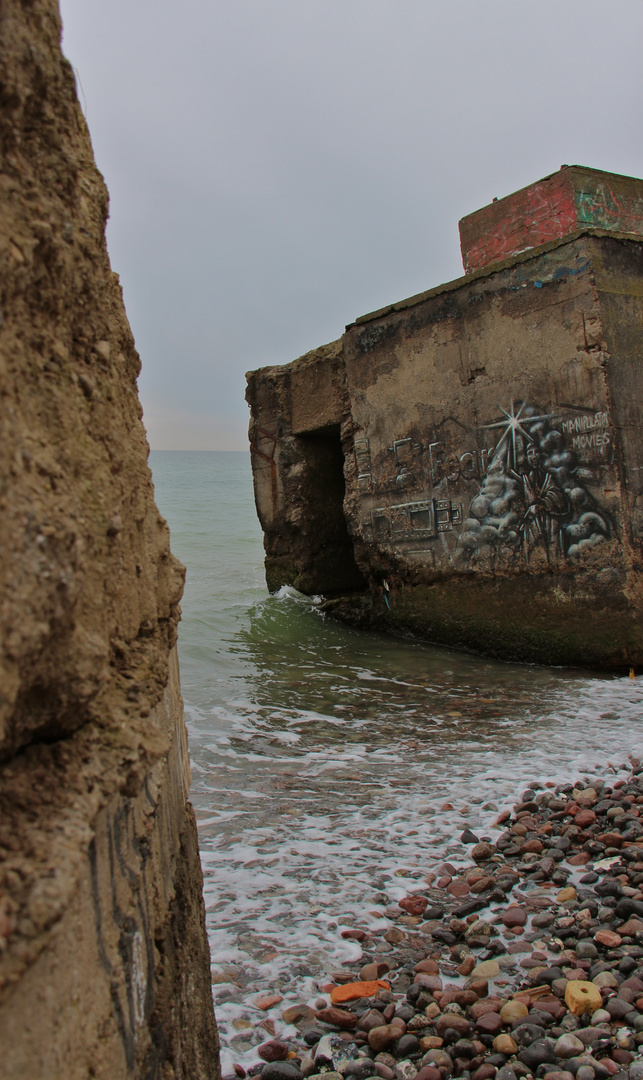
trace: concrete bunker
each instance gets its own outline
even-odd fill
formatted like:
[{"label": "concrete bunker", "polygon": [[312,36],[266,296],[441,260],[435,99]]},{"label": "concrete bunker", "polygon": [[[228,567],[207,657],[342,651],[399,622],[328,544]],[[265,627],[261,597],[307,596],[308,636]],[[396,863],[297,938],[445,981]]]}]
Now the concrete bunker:
[{"label": "concrete bunker", "polygon": [[[355,319],[340,339],[288,364],[249,373],[247,397],[252,412],[251,432],[261,431],[273,448],[270,463],[253,453],[255,496],[265,540],[268,587],[284,584],[329,596],[328,610],[361,625],[411,631],[427,639],[508,659],[616,669],[643,665],[643,420],[640,325],[643,318],[643,181],[578,166],[565,168],[463,219],[460,228],[465,276]],[[338,518],[339,432],[343,459],[345,525],[362,582],[361,590]]]}]

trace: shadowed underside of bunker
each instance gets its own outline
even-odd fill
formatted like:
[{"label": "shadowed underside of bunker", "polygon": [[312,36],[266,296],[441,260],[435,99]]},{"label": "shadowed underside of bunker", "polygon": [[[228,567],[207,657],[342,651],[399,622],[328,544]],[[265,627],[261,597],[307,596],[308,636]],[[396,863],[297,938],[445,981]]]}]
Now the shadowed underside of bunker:
[{"label": "shadowed underside of bunker", "polygon": [[642,473],[640,364],[643,315],[643,181],[572,166],[461,221],[465,277],[356,320],[340,339],[284,366],[249,373],[250,435],[257,510],[264,532],[269,589],[285,584],[327,597],[326,609],[360,624],[413,632],[433,641],[513,659],[614,668],[642,664],[641,589]]}]

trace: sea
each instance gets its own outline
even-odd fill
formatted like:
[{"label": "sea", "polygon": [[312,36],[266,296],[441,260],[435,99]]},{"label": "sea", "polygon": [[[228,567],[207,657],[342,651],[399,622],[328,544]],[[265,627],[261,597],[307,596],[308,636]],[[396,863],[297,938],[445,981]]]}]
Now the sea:
[{"label": "sea", "polygon": [[[360,944],[340,936],[349,927],[384,928],[384,907],[421,888],[425,875],[446,860],[464,866],[469,849],[459,838],[466,827],[481,839],[497,836],[495,820],[531,784],[626,775],[629,757],[643,758],[643,678],[593,676],[584,672],[497,662],[411,640],[353,629],[331,620],[320,611],[320,600],[285,588],[269,596],[264,580],[262,534],[255,512],[249,454],[244,452],[154,452],[150,459],[158,506],[170,525],[172,550],[188,568],[178,644],[193,775],[191,796],[198,820],[215,1008],[221,1038],[223,1074],[258,1061],[256,1046],[272,1037],[294,1035],[281,1016],[288,1004],[313,1003],[333,974],[360,957]],[[255,1004],[266,995],[282,999],[266,1010]]]}]

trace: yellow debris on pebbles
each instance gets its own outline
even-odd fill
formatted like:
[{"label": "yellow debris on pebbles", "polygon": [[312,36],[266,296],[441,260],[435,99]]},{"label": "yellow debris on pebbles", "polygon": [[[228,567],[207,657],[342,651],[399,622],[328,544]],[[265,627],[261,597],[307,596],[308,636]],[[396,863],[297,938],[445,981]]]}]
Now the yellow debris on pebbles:
[{"label": "yellow debris on pebbles", "polygon": [[592,982],[581,980],[568,980],[565,992],[565,1002],[568,1008],[574,1015],[579,1016],[585,1013],[593,1014],[598,1009],[602,1008],[602,998],[599,988]]}]

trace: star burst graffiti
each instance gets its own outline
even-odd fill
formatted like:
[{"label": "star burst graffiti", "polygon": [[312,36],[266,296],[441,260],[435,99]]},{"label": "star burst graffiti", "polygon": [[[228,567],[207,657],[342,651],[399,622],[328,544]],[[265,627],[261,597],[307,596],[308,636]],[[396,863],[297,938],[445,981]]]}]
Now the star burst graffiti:
[{"label": "star burst graffiti", "polygon": [[[499,407],[505,419],[482,426],[486,429],[504,429],[494,451],[493,460],[506,450],[507,456],[507,468],[517,470],[526,444],[533,443],[533,436],[522,426],[526,423],[530,425],[544,421],[553,421],[557,419],[551,414],[531,415],[525,416],[526,401],[521,402],[516,411],[514,400],[512,400],[509,411]],[[518,447],[518,440],[522,440],[522,444]]]}]

